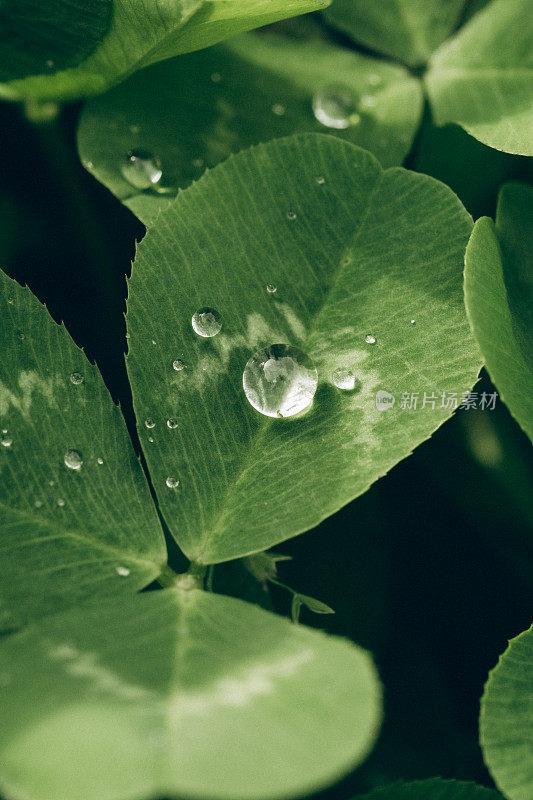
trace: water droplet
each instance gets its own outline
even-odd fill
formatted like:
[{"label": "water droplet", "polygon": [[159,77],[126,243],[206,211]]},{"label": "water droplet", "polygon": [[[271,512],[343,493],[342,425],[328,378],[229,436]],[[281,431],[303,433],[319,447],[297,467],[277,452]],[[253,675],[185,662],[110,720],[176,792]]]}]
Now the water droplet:
[{"label": "water droplet", "polygon": [[283,104],[277,103],[275,103],[272,107],[272,111],[275,115],[279,116],[283,116],[286,112],[286,108]]},{"label": "water droplet", "polygon": [[355,388],[356,382],[355,376],[353,372],[346,368],[339,368],[333,372],[332,379],[335,386],[344,391],[351,391]]},{"label": "water droplet", "polygon": [[195,312],[192,318],[192,326],[195,332],[200,336],[206,338],[210,338],[218,334],[222,326],[222,321],[219,312],[212,308],[204,307]]},{"label": "water droplet", "polygon": [[47,61],[46,59],[45,65],[48,70],[53,70],[55,66],[55,64],[54,60],[50,59],[48,59]]},{"label": "water droplet", "polygon": [[72,450],[68,450],[64,457],[65,464],[69,469],[76,470],[80,470],[83,464],[83,459],[81,455],[78,451]]},{"label": "water droplet", "polygon": [[357,97],[351,88],[343,85],[332,84],[321,89],[314,95],[312,105],[315,118],[322,124],[327,127],[340,130],[348,128],[359,123],[360,118],[357,112]]},{"label": "water droplet", "polygon": [[382,83],[382,79],[381,76],[377,73],[370,73],[367,77],[367,81],[369,85],[376,86],[380,85]]},{"label": "water droplet", "polygon": [[126,577],[130,575],[130,569],[124,566],[120,565],[115,568],[116,573],[120,576],[122,577]]},{"label": "water droplet", "polygon": [[132,150],[128,154],[121,166],[121,171],[123,176],[134,188],[142,191],[147,189],[154,188],[161,179],[162,175],[161,165],[159,161],[153,154],[148,151],[142,150]]},{"label": "water droplet", "polygon": [[17,336],[20,340],[24,340],[25,338],[25,334],[23,331],[19,330],[18,330],[16,334]]},{"label": "water droplet", "polygon": [[177,428],[179,423],[177,419],[173,418],[169,418],[166,423],[168,428],[172,430]]},{"label": "water droplet", "polygon": [[75,371],[70,374],[70,379],[71,383],[75,385],[79,385],[83,383],[84,381],[84,376],[79,372]]},{"label": "water droplet", "polygon": [[361,97],[360,102],[360,109],[366,109],[373,108],[377,103],[377,99],[374,95],[366,94]]},{"label": "water droplet", "polygon": [[217,84],[221,82],[222,78],[221,74],[217,72],[213,72],[210,77],[212,82]]},{"label": "water droplet", "polygon": [[309,357],[298,348],[284,344],[274,344],[255,353],[246,364],[243,375],[243,386],[247,399],[256,410],[269,417],[291,417],[309,408],[311,404],[317,388],[318,380],[317,370]]},{"label": "water droplet", "polygon": [[416,320],[415,319],[411,319],[410,322],[411,326],[412,325],[416,324]]},{"label": "water droplet", "polygon": [[7,298],[7,303],[11,305],[15,304],[14,303],[14,298],[10,297]]},{"label": "water droplet", "polygon": [[43,501],[39,499],[36,499],[34,503],[35,508],[41,508],[43,505]]},{"label": "water droplet", "polygon": [[60,498],[57,499],[57,505],[62,508],[63,507],[65,507],[66,503],[64,499],[60,497]]},{"label": "water droplet", "polygon": [[287,219],[292,220],[290,221],[296,220],[297,216],[296,212],[292,211],[294,210],[289,210],[286,215],[287,217]]},{"label": "water droplet", "polygon": [[148,436],[148,441],[151,443],[155,442],[154,441],[154,439],[151,435],[149,438]]},{"label": "water droplet", "polygon": [[270,283],[266,285],[266,291],[270,294],[276,293],[277,291],[277,286],[276,286],[273,284]]},{"label": "water droplet", "polygon": [[316,179],[317,184],[322,185],[326,184],[325,183],[325,178],[322,176],[318,176]]},{"label": "water droplet", "polygon": [[373,335],[369,334],[365,336],[365,342],[368,344],[374,344],[376,343],[376,339]]},{"label": "water droplet", "polygon": [[150,429],[154,428],[156,423],[155,422],[152,418],[146,418],[144,423],[146,427],[146,428]]},{"label": "water droplet", "polygon": [[136,124],[132,124],[129,129],[130,131],[133,135],[137,135],[139,134],[141,129],[140,125]]},{"label": "water droplet", "polygon": [[174,370],[176,371],[180,371],[184,370],[186,366],[184,362],[178,359],[174,360],[172,365]]},{"label": "water droplet", "polygon": [[0,440],[1,445],[5,447],[9,447],[12,445],[13,441],[12,437],[8,435],[7,431],[4,431]]},{"label": "water droplet", "polygon": [[165,482],[166,482],[167,487],[171,489],[176,489],[179,485],[179,479],[172,477],[168,476],[170,477],[167,477]]},{"label": "water droplet", "polygon": [[49,486],[52,487],[55,485],[55,481],[54,480],[50,480],[48,483]]},{"label": "water droplet", "polygon": [[104,463],[104,459],[100,457],[98,457],[97,460],[97,464],[99,465],[103,465]]}]

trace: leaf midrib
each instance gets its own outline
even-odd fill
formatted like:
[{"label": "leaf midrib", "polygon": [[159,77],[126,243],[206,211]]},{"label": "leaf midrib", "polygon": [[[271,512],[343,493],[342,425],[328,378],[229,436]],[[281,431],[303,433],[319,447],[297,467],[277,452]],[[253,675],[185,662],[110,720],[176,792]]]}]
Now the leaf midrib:
[{"label": "leaf midrib", "polygon": [[[209,535],[205,530],[198,544],[196,557],[199,563],[207,564],[219,562],[202,561],[202,551],[207,550],[206,545],[218,538],[224,529],[224,524],[230,512],[231,505],[230,500],[236,493],[237,488],[253,465],[252,456],[274,423],[279,421],[269,417],[258,428],[249,441],[246,455],[241,463],[242,468],[237,478],[227,487],[221,507],[222,509]],[[343,270],[342,258],[346,250],[353,248],[361,234],[371,209],[374,197],[379,189],[384,174],[388,171],[380,168],[375,185],[368,194],[366,208],[360,219],[358,228],[349,244],[342,253],[338,265],[333,274],[329,289],[317,310],[312,316],[308,331],[306,342],[310,339],[314,329],[314,325],[325,307],[331,292],[335,286],[339,275]],[[251,550],[224,560],[232,560],[257,551]]]}]

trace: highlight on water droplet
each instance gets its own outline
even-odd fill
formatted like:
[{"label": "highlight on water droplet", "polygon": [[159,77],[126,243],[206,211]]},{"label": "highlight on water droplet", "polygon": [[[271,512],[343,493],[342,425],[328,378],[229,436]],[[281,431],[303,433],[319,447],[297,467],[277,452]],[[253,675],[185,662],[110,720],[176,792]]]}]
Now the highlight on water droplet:
[{"label": "highlight on water droplet", "polygon": [[171,489],[176,489],[179,485],[179,479],[171,476],[167,477],[165,482],[167,487]]},{"label": "highlight on water droplet", "polygon": [[279,103],[275,103],[272,107],[272,111],[275,115],[279,116],[283,116],[286,112],[286,108],[283,104]]},{"label": "highlight on water droplet", "polygon": [[103,465],[104,463],[104,459],[100,457],[98,457],[97,460],[97,464],[99,465]]},{"label": "highlight on water droplet", "polygon": [[277,286],[271,283],[270,283],[266,285],[266,289],[267,293],[272,294],[276,293],[277,291]]},{"label": "highlight on water droplet", "polygon": [[0,444],[4,447],[9,447],[12,445],[13,441],[12,437],[8,434],[7,430],[3,430],[2,435],[0,439]]},{"label": "highlight on water droplet", "polygon": [[145,419],[145,423],[144,423],[146,428],[150,429],[154,428],[156,423],[155,422],[151,417]]},{"label": "highlight on water droplet", "polygon": [[221,316],[217,310],[209,307],[205,307],[196,311],[192,317],[191,323],[194,331],[200,336],[206,338],[210,338],[218,334],[222,326],[222,321]]},{"label": "highlight on water droplet", "polygon": [[160,161],[150,151],[138,149],[129,152],[121,166],[121,171],[124,178],[136,189],[142,191],[156,187],[162,177],[162,171]]},{"label": "highlight on water droplet", "polygon": [[309,408],[312,403],[318,384],[318,373],[311,359],[299,348],[285,344],[273,344],[256,352],[248,361],[243,372],[243,387],[247,398],[251,405],[263,415],[276,418],[288,418],[301,413]]},{"label": "highlight on water droplet", "polygon": [[314,116],[321,124],[329,128],[340,130],[346,129],[360,122],[360,117],[357,111],[357,95],[350,87],[340,84],[333,84],[320,88],[313,97],[312,104]]},{"label": "highlight on water droplet", "polygon": [[411,319],[410,322],[411,325],[415,325],[416,324],[416,320],[415,319]]},{"label": "highlight on water droplet", "polygon": [[319,185],[324,185],[326,181],[325,180],[324,176],[318,176],[316,179],[316,183]]},{"label": "highlight on water droplet", "polygon": [[75,371],[70,374],[70,379],[71,383],[75,385],[79,385],[83,383],[84,381],[84,377],[82,373]]},{"label": "highlight on water droplet", "polygon": [[66,501],[61,497],[59,498],[58,498],[56,502],[58,506],[62,508],[65,507],[66,503]]},{"label": "highlight on water droplet", "polygon": [[338,368],[333,372],[332,377],[333,384],[338,388],[344,391],[350,391],[354,390],[356,383],[355,375],[350,369],[344,368]]},{"label": "highlight on water droplet", "polygon": [[292,220],[290,221],[296,220],[297,216],[296,212],[292,211],[294,210],[289,210],[286,215],[288,220]]},{"label": "highlight on water droplet", "polygon": [[124,566],[120,565],[116,566],[115,570],[118,575],[122,577],[126,577],[130,575],[130,569]]},{"label": "highlight on water droplet", "polygon": [[172,430],[178,427],[178,420],[174,418],[169,418],[166,423],[168,428]]},{"label": "highlight on water droplet", "polygon": [[368,344],[375,344],[376,342],[376,338],[371,334],[367,334],[365,337],[365,342]]},{"label": "highlight on water droplet", "polygon": [[182,360],[177,359],[175,360],[174,360],[172,365],[174,370],[177,371],[181,371],[185,368],[185,364]]},{"label": "highlight on water droplet", "polygon": [[74,450],[70,450],[66,452],[64,458],[64,462],[67,467],[72,470],[80,470],[83,464],[83,459],[81,455],[78,451]]}]

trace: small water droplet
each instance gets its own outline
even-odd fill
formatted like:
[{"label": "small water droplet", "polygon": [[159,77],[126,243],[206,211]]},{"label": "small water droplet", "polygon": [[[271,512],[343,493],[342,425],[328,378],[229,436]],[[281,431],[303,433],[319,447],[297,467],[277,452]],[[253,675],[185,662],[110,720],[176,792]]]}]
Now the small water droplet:
[{"label": "small water droplet", "polygon": [[70,374],[70,379],[71,383],[75,385],[79,385],[83,383],[84,381],[84,375],[79,372],[75,371]]},{"label": "small water droplet", "polygon": [[198,169],[203,167],[204,165],[204,160],[201,158],[197,157],[192,160],[192,166]]},{"label": "small water droplet", "polygon": [[339,368],[333,372],[332,378],[333,382],[336,387],[344,391],[351,391],[355,388],[356,382],[355,376],[353,372],[346,368]]},{"label": "small water droplet", "polygon": [[34,503],[35,508],[41,508],[43,505],[43,501],[39,499],[36,499]]},{"label": "small water droplet", "polygon": [[14,299],[12,297],[8,297],[7,299],[7,303],[11,305],[15,304],[14,303]]},{"label": "small water droplet", "polygon": [[357,112],[357,96],[351,88],[340,84],[333,84],[321,88],[313,97],[312,104],[314,116],[320,123],[327,127],[340,130],[348,128],[359,123],[360,118]]},{"label": "small water droplet", "polygon": [[172,365],[174,370],[176,371],[180,371],[184,370],[186,366],[184,362],[178,359],[174,360]]},{"label": "small water droplet", "polygon": [[46,59],[45,65],[48,70],[53,70],[55,66],[55,64],[54,60],[50,59],[48,59],[47,61]]},{"label": "small water droplet", "polygon": [[166,423],[168,428],[172,430],[177,428],[179,423],[177,419],[173,418],[169,418]]},{"label": "small water droplet", "polygon": [[272,294],[276,293],[277,291],[277,286],[273,284],[270,283],[266,285],[266,289],[267,293]]},{"label": "small water droplet", "polygon": [[324,176],[318,176],[316,179],[317,184],[319,185],[323,185],[325,184],[325,180]]},{"label": "small water droplet", "polygon": [[381,76],[377,73],[370,73],[367,77],[367,81],[369,85],[373,86],[377,86],[381,84],[382,80]]},{"label": "small water droplet", "polygon": [[166,478],[166,486],[171,489],[176,489],[179,485],[179,479],[170,476]]},{"label": "small water droplet", "polygon": [[65,464],[69,469],[76,470],[80,470],[83,464],[83,459],[81,455],[78,451],[74,450],[70,450],[65,454],[64,459]]},{"label": "small water droplet", "polygon": [[124,178],[136,189],[143,191],[154,187],[158,184],[162,177],[162,171],[160,162],[153,154],[145,150],[132,150],[128,154],[121,166],[121,171]]},{"label": "small water droplet", "polygon": [[286,112],[286,108],[283,104],[277,103],[275,103],[272,107],[272,111],[275,115],[279,116],[283,116]]},{"label": "small water droplet", "polygon": [[137,135],[139,134],[141,129],[140,125],[136,124],[132,124],[131,126],[130,124],[130,131],[133,135]]},{"label": "small water droplet", "polygon": [[16,333],[17,337],[21,340],[24,340],[25,338],[25,334],[23,331],[19,330]]},{"label": "small water droplet", "polygon": [[195,312],[191,320],[194,331],[200,336],[206,338],[210,338],[218,334],[222,326],[222,321],[219,312],[212,308],[204,307]]},{"label": "small water droplet", "polygon": [[100,457],[98,457],[97,460],[97,464],[99,465],[103,465],[104,463],[104,459]]},{"label": "small water droplet", "polygon": [[151,443],[155,442],[154,441],[154,439],[151,435],[149,438],[148,436],[148,441]]},{"label": "small water droplet", "polygon": [[157,343],[155,339],[152,339],[151,342],[151,344],[155,346]]},{"label": "small water droplet", "polygon": [[376,339],[373,335],[369,334],[365,336],[365,342],[368,344],[374,344],[376,343]]},{"label": "small water droplet", "polygon": [[1,445],[5,447],[9,447],[12,445],[13,441],[12,437],[10,437],[6,430],[5,433],[4,431],[0,440]]},{"label": "small water droplet", "polygon": [[60,497],[60,498],[57,499],[57,505],[62,508],[63,507],[65,507],[66,503],[64,499]]},{"label": "small water droplet", "polygon": [[50,480],[48,483],[49,486],[52,487],[55,485],[55,481],[54,480]]},{"label": "small water droplet", "polygon": [[130,569],[124,566],[120,565],[115,568],[116,573],[120,576],[122,577],[126,577],[130,575]]},{"label": "small water droplet", "polygon": [[296,220],[297,216],[296,212],[292,211],[294,210],[289,210],[286,215],[287,217],[287,219],[292,220],[290,221]]},{"label": "small water droplet", "polygon": [[221,74],[217,72],[213,72],[210,77],[212,82],[217,84],[221,82],[222,78]]},{"label": "small water droplet", "polygon": [[247,399],[255,409],[266,416],[287,418],[300,413],[310,407],[318,385],[318,376],[316,368],[309,357],[299,348],[284,344],[274,344],[255,353],[246,364],[243,375],[243,386]]},{"label": "small water droplet", "polygon": [[146,428],[150,429],[154,428],[156,423],[155,422],[152,418],[146,418],[144,423],[146,427]]}]

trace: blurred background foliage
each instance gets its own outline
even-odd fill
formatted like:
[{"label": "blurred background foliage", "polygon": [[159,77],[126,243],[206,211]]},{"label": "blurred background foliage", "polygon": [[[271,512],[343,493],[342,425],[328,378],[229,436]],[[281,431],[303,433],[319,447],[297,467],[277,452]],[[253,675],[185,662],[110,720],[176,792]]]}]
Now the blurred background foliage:
[{"label": "blurred background foliage", "polygon": [[[533,599],[533,511],[531,500],[533,473],[530,444],[501,402],[494,411],[458,411],[431,439],[362,496],[314,530],[277,548],[293,560],[279,565],[280,579],[301,592],[321,599],[336,610],[335,616],[317,617],[304,610],[302,621],[354,639],[373,651],[384,681],[386,718],[378,746],[364,767],[321,795],[322,800],[341,800],[398,778],[410,779],[441,775],[491,784],[477,742],[479,699],[487,674],[510,639],[528,626]],[[0,172],[0,260],[7,273],[30,286],[57,320],[62,319],[75,340],[98,365],[115,399],[121,403],[133,437],[135,433],[131,401],[123,360],[126,345],[124,319],[126,284],[135,243],[145,233],[140,221],[82,168],[76,152],[75,135],[81,105],[70,105],[35,123],[32,110],[5,103],[0,106],[2,165]],[[422,125],[404,165],[430,175],[451,186],[473,216],[494,215],[497,192],[503,182],[513,179],[532,181],[531,160],[489,149],[455,126],[435,127],[426,103]],[[233,563],[215,569],[215,590],[246,594],[251,591],[242,564]],[[276,31],[296,37],[322,35],[320,18],[306,17],[276,25]],[[291,596],[275,586],[269,599],[256,585],[253,599],[288,614]],[[355,47],[342,35],[327,29],[327,38],[345,47]],[[482,375],[478,391],[495,391],[486,375]],[[474,0],[466,8],[465,17],[485,3]]]}]

